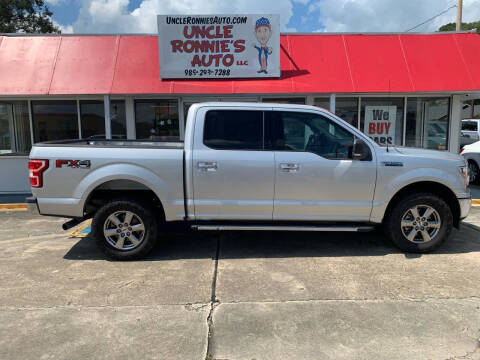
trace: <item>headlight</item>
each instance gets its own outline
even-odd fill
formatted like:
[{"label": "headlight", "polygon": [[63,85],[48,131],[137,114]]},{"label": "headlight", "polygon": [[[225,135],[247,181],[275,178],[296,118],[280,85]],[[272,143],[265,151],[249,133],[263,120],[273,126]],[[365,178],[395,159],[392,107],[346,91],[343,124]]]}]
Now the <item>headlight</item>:
[{"label": "headlight", "polygon": [[462,176],[463,176],[465,185],[468,186],[469,182],[468,166],[461,166],[457,168]]}]

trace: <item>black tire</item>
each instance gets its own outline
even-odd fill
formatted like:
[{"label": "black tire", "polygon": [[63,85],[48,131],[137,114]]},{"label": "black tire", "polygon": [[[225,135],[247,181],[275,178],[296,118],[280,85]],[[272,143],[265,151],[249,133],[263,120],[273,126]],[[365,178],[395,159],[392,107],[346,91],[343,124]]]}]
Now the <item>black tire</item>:
[{"label": "black tire", "polygon": [[[428,193],[414,193],[396,202],[388,214],[384,223],[384,227],[386,234],[398,248],[407,252],[420,253],[424,253],[432,251],[439,247],[450,235],[453,225],[453,218],[451,209],[443,199],[436,195]],[[427,206],[433,208],[436,212],[440,219],[440,227],[436,233],[430,241],[425,241],[421,233],[416,233],[414,241],[409,241],[402,230],[402,219],[408,211],[419,205],[419,210],[426,209],[421,206]],[[410,234],[409,229],[414,230],[413,225],[412,228],[407,227],[403,228]],[[407,216],[412,216],[410,212]],[[436,229],[430,229],[431,232]]]},{"label": "black tire", "polygon": [[480,170],[478,164],[473,160],[468,160],[468,168],[470,179],[470,184],[478,185],[480,182]]},{"label": "black tire", "polygon": [[[157,242],[158,230],[158,222],[154,212],[153,208],[142,202],[132,199],[118,199],[110,202],[101,207],[96,213],[92,221],[92,234],[99,249],[110,258],[118,260],[132,260],[144,258],[150,252]],[[132,222],[139,226],[143,225],[143,231],[128,230],[123,224],[119,224],[122,228],[121,230],[108,220],[110,216],[116,214],[121,221],[125,218],[127,212],[134,214]],[[113,227],[112,231],[116,229],[123,231],[122,236],[126,235],[122,241],[122,249],[115,247],[111,242],[118,242],[119,235],[115,234],[108,238],[104,233],[104,227],[108,225]],[[129,237],[133,235],[136,241],[142,240],[136,245]]]}]

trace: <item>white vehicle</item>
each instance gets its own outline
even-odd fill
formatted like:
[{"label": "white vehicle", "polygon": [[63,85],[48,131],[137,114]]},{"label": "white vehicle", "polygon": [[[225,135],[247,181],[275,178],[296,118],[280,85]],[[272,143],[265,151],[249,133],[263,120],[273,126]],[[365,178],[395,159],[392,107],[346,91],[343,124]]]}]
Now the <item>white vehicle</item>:
[{"label": "white vehicle", "polygon": [[461,155],[466,159],[468,166],[470,183],[474,184],[478,184],[480,181],[480,170],[479,166],[480,162],[480,140],[471,144],[464,146],[461,151]]},{"label": "white vehicle", "polygon": [[119,259],[131,259],[145,256],[159,239],[159,225],[180,224],[198,230],[360,231],[370,231],[383,224],[387,234],[398,247],[406,251],[427,252],[439,246],[468,214],[471,205],[466,162],[461,156],[447,152],[397,147],[380,147],[361,132],[326,110],[304,105],[235,103],[221,102],[193,104],[188,112],[184,142],[158,142],[106,140],[71,140],[37,144],[32,148],[29,165],[33,198],[29,200],[32,208],[44,215],[69,217],[74,218],[64,225],[65,230],[92,216],[92,233],[98,245],[108,256]]},{"label": "white vehicle", "polygon": [[480,126],[479,128],[480,119],[463,119],[461,125],[461,132],[460,145],[462,146],[470,144],[480,140]]}]

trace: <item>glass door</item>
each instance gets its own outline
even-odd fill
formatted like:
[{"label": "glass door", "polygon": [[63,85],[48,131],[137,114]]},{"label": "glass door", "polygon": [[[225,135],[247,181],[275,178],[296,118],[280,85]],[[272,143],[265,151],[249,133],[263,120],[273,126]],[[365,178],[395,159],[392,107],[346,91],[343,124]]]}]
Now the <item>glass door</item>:
[{"label": "glass door", "polygon": [[449,98],[440,98],[438,99],[426,99],[423,104],[424,107],[423,112],[423,148],[438,150],[447,150],[447,142],[449,119]]}]

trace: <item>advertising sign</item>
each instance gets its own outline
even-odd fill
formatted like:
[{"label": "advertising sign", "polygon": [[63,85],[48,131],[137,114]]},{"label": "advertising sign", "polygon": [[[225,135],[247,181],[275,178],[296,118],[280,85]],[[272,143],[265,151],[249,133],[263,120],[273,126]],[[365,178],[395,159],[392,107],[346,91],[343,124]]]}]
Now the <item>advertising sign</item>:
[{"label": "advertising sign", "polygon": [[163,79],[172,78],[253,78],[280,77],[280,34],[279,15],[157,15],[159,47],[160,75]]},{"label": "advertising sign", "polygon": [[365,118],[364,133],[368,135],[372,139],[379,144],[389,145],[394,143],[395,139],[395,127],[397,110],[397,106],[365,106]]}]

